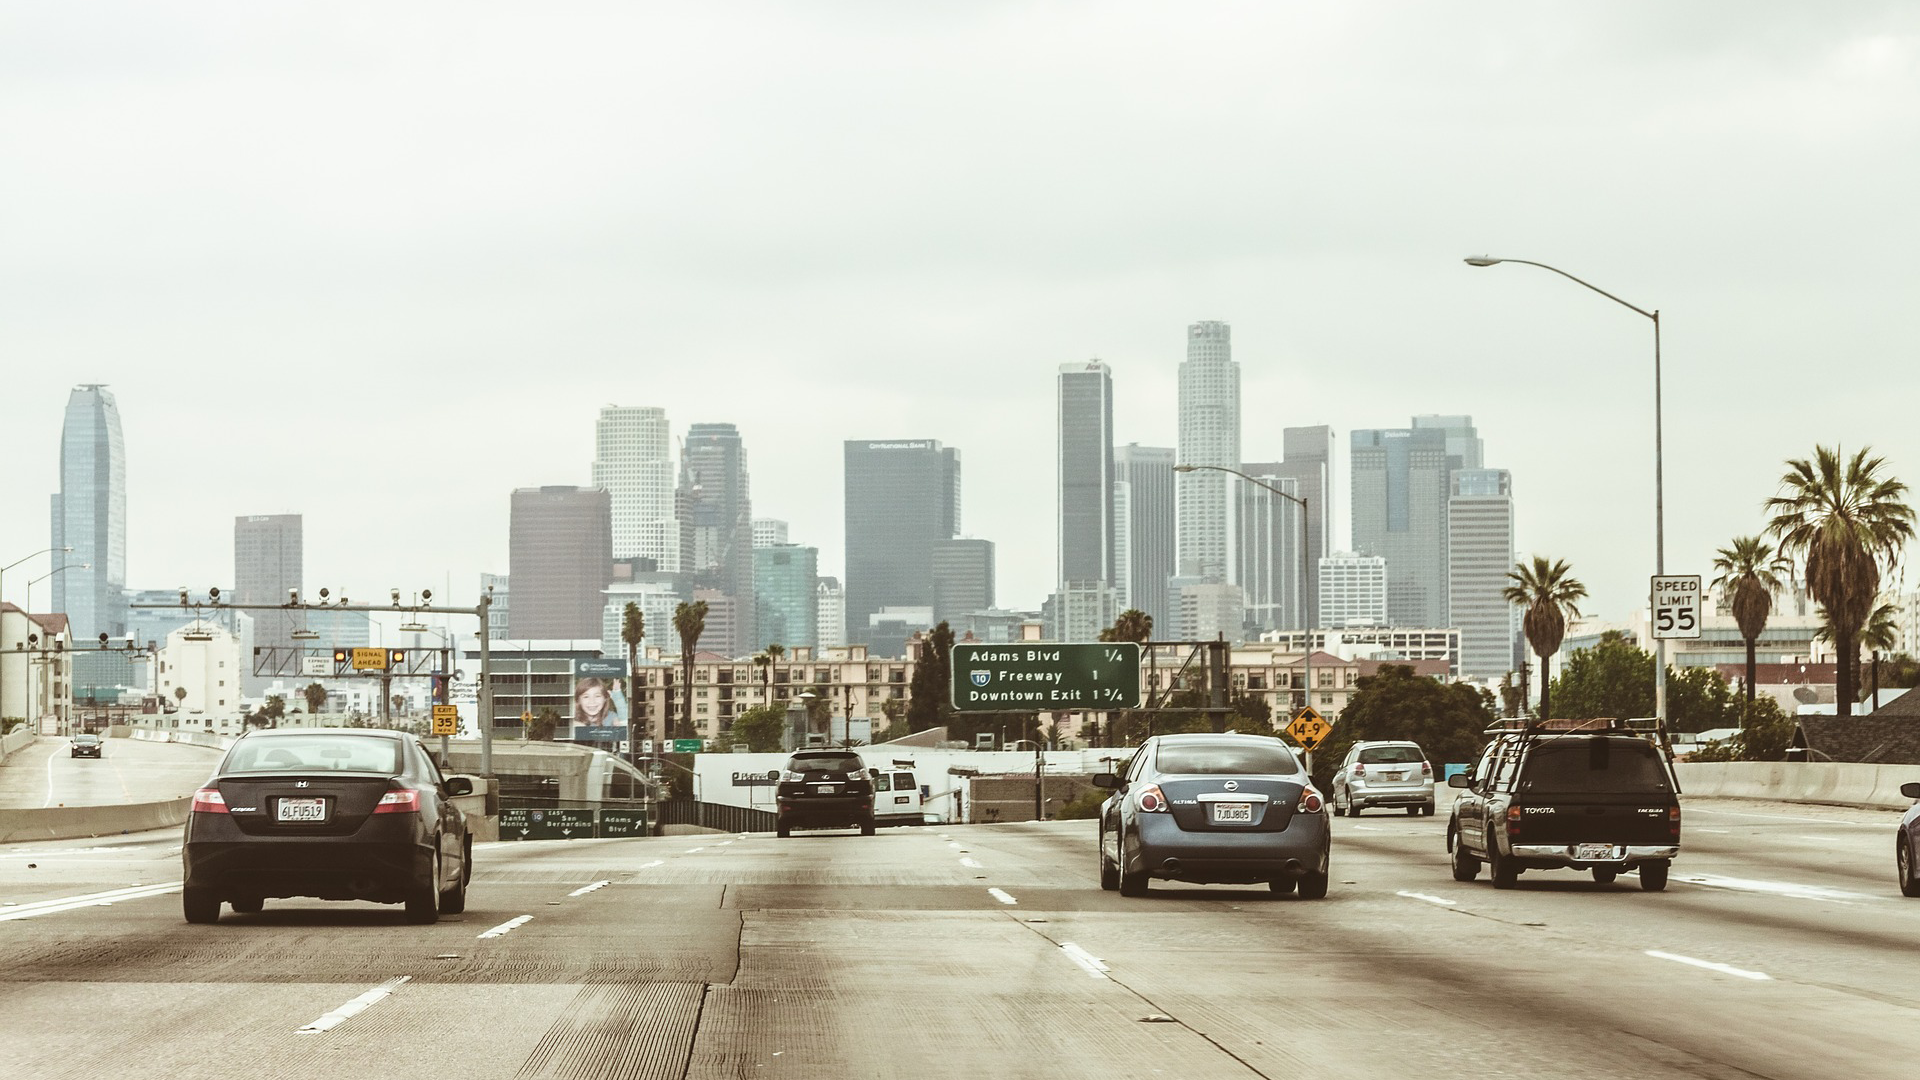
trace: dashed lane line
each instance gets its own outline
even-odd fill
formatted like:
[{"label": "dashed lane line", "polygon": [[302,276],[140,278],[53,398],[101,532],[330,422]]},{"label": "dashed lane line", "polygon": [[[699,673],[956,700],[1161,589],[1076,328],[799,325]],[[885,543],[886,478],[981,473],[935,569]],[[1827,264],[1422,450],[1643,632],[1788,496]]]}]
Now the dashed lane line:
[{"label": "dashed lane line", "polygon": [[501,937],[509,933],[532,920],[533,916],[529,915],[521,915],[477,935],[477,939],[492,939]]},{"label": "dashed lane line", "polygon": [[1755,981],[1770,981],[1770,976],[1764,973],[1734,967],[1726,964],[1699,959],[1657,950],[1646,950],[1645,955]]},{"label": "dashed lane line", "polygon": [[397,988],[410,980],[411,976],[400,976],[389,980],[349,1001],[338,1008],[322,1016],[303,1027],[296,1029],[295,1034],[318,1034],[331,1030],[392,994]]},{"label": "dashed lane line", "polygon": [[573,891],[568,894],[569,897],[578,897],[592,892],[609,885],[610,880],[600,880]]},{"label": "dashed lane line", "polygon": [[1884,900],[1888,898],[1798,883],[1765,881],[1703,874],[1672,874],[1673,880],[1706,887],[1844,904]]},{"label": "dashed lane line", "polygon": [[1109,966],[1073,942],[1066,942],[1059,946],[1063,954],[1089,974],[1093,979],[1108,979]]},{"label": "dashed lane line", "polygon": [[117,902],[144,898],[178,891],[182,886],[181,881],[166,884],[146,885],[77,896],[38,901],[0,909],[0,921],[11,921],[87,907],[108,906]]},{"label": "dashed lane line", "polygon": [[983,868],[982,864],[970,857],[965,857],[960,860],[961,865],[971,868]]},{"label": "dashed lane line", "polygon": [[657,859],[641,865],[636,869],[647,869],[659,866],[664,864],[663,860]]},{"label": "dashed lane line", "polygon": [[1426,894],[1402,890],[1395,894],[1402,897],[1423,901],[1432,904],[1450,907],[1457,906],[1456,901]]},{"label": "dashed lane line", "polygon": [[689,854],[703,852],[707,847],[702,846],[691,849],[687,849],[685,853]]},{"label": "dashed lane line", "polygon": [[1003,904],[1008,905],[1016,905],[1018,900],[1003,890],[998,888],[991,888],[987,890],[990,895]]}]

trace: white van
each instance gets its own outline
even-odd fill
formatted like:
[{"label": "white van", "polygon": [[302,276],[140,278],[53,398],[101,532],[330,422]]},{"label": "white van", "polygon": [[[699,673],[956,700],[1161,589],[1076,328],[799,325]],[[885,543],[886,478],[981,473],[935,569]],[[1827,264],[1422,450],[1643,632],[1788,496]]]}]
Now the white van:
[{"label": "white van", "polygon": [[872,774],[874,791],[874,819],[877,826],[922,824],[925,793],[917,780],[912,759],[895,759],[888,763],[868,762],[868,770]]}]

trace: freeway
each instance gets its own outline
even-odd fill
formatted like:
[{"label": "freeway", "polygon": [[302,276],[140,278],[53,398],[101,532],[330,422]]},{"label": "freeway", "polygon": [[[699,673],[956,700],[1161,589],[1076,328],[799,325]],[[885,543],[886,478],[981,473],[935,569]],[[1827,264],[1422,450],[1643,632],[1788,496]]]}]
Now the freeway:
[{"label": "freeway", "polygon": [[1148,898],[1130,900],[1097,888],[1092,821],[798,835],[784,842],[762,834],[482,845],[467,913],[430,926],[407,926],[396,908],[286,900],[212,926],[186,926],[179,915],[177,833],[0,849],[0,1076],[201,1078],[211,1070],[277,1076],[718,1077],[1189,1077],[1801,1077],[1904,1077],[1920,1044],[1920,902],[1901,899],[1891,879],[1893,813],[1718,800],[1688,803],[1686,845],[1667,893],[1643,893],[1631,874],[1606,887],[1566,872],[1528,873],[1511,892],[1449,879],[1441,841],[1446,816],[1336,818],[1333,891],[1325,902],[1271,897],[1263,888],[1154,886]]},{"label": "freeway", "polygon": [[51,806],[92,806],[161,801],[189,796],[209,776],[220,759],[218,750],[196,746],[119,738],[105,739],[101,758],[72,758],[68,739],[43,736],[0,764],[0,809],[37,808]]}]

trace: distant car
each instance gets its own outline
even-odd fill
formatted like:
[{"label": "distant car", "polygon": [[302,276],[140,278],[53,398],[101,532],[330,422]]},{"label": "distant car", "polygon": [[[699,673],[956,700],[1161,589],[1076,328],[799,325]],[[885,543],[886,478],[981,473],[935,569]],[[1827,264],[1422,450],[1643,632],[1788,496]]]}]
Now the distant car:
[{"label": "distant car", "polygon": [[1404,807],[1408,814],[1432,815],[1435,811],[1433,769],[1424,752],[1416,743],[1408,741],[1363,741],[1353,745],[1332,781],[1330,796],[1335,812],[1357,817],[1366,807]]},{"label": "distant car", "polygon": [[[1896,838],[1896,868],[1897,878],[1902,894],[1909,898],[1920,897],[1920,842],[1920,801],[1908,809],[1900,822]],[[1899,790],[1905,798],[1920,800],[1920,782],[1903,783]]]},{"label": "distant car", "polygon": [[776,791],[776,836],[786,838],[794,828],[859,828],[863,835],[875,834],[875,784],[861,757],[852,750],[823,748],[795,751],[778,776]]},{"label": "distant car", "polygon": [[408,922],[427,923],[464,910],[471,873],[471,840],[462,811],[451,800],[474,790],[470,777],[444,777],[418,738],[387,730],[286,728],[246,733],[232,744],[210,781],[193,796],[183,844],[183,912],[189,923],[216,923],[223,901],[241,913],[258,913],[267,898],[300,897],[404,904]]},{"label": "distant car", "polygon": [[1102,887],[1129,896],[1145,896],[1151,878],[1198,883],[1267,883],[1274,894],[1298,893],[1304,899],[1323,899],[1329,886],[1330,826],[1322,798],[1294,753],[1276,738],[1252,735],[1185,733],[1151,737],[1135,753],[1124,775],[1095,774],[1093,785],[1115,791],[1101,808],[1098,852]]},{"label": "distant car", "polygon": [[79,733],[71,737],[70,757],[75,758],[86,757],[101,758],[103,745],[99,735],[92,733]]}]

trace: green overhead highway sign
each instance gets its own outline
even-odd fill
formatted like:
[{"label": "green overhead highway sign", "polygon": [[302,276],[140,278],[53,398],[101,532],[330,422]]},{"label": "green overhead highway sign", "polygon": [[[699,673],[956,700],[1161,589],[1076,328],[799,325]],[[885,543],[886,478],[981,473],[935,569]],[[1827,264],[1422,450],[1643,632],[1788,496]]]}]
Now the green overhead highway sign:
[{"label": "green overhead highway sign", "polygon": [[1140,704],[1140,645],[1130,642],[1072,644],[1019,642],[1000,644],[956,644],[951,651],[951,701],[960,712],[1106,710],[1138,708]]}]

